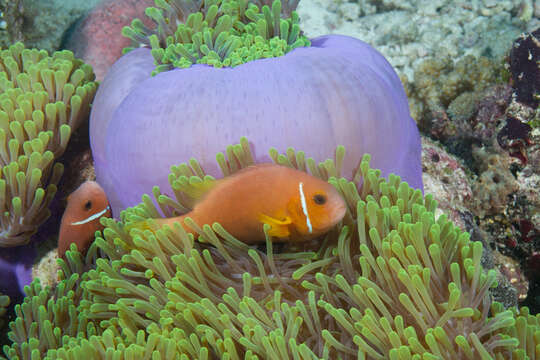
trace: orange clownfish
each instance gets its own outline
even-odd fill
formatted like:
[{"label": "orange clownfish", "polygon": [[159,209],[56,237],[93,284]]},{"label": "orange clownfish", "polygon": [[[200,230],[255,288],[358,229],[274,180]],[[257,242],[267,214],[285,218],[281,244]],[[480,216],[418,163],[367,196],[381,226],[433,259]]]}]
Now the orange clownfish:
[{"label": "orange clownfish", "polygon": [[[218,223],[233,236],[248,244],[266,241],[262,225],[270,224],[269,235],[282,240],[300,241],[312,239],[327,232],[343,218],[346,212],[346,204],[336,189],[329,183],[301,171],[275,164],[260,164],[248,167],[220,180],[213,180],[201,183],[204,193],[195,205],[192,211],[182,216],[153,220],[158,226],[171,225],[175,222],[179,222],[187,232],[197,237],[198,233],[183,223],[184,218],[189,217],[199,225]],[[126,226],[128,232],[131,228],[152,229],[146,220]]]},{"label": "orange clownfish", "polygon": [[99,220],[102,216],[111,217],[111,212],[106,194],[99,184],[93,181],[87,181],[82,184],[72,193],[67,197],[67,205],[63,215],[61,221],[58,243],[58,255],[63,258],[71,243],[75,242],[79,251],[84,252],[94,239],[95,232],[104,229]]}]

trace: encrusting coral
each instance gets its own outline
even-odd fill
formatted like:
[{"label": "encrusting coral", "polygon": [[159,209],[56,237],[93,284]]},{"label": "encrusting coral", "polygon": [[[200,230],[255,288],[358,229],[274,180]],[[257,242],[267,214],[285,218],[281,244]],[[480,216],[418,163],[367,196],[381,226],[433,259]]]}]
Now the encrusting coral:
[{"label": "encrusting coral", "polygon": [[[369,155],[364,156],[352,181],[340,178],[345,148],[337,147],[335,159],[317,164],[303,153],[289,149],[285,155],[271,149],[270,154],[275,162],[306,171],[333,184],[346,200],[348,211],[342,223],[320,240],[303,246],[287,243],[277,247],[267,238],[265,251],[248,246],[232,237],[217,223],[200,227],[187,219],[186,225],[196,228],[201,235],[200,242],[185,233],[179,224],[153,232],[134,229],[128,235],[124,230],[125,225],[143,219],[184,212],[188,209],[190,184],[201,180],[205,173],[196,160],[173,167],[170,177],[175,196],[163,195],[157,187],[152,191],[158,208],[150,196],[145,195],[141,204],[122,213],[122,221],[103,219],[105,227],[83,258],[74,245],[66,254],[67,261],[59,260],[61,280],[55,289],[41,287],[37,279],[27,289],[27,299],[15,308],[17,319],[10,324],[12,345],[3,349],[9,359],[63,358],[174,359],[244,358],[289,359],[345,358],[372,359],[531,359],[540,356],[539,316],[531,316],[526,308],[505,310],[490,299],[489,289],[495,285],[495,271],[484,272],[480,263],[482,244],[469,241],[469,235],[455,226],[443,215],[435,219],[436,200],[411,188],[393,174],[387,180],[369,166]],[[246,139],[228,148],[227,155],[218,154],[217,158],[224,175],[254,163]]]},{"label": "encrusting coral", "polygon": [[519,185],[510,169],[511,158],[507,155],[503,153],[489,153],[483,148],[475,148],[473,150],[473,155],[479,165],[479,173],[480,175],[473,185],[473,191],[475,195],[471,200],[476,213],[481,219],[487,215],[494,215],[508,213],[504,210],[509,201],[508,199],[510,195],[518,190]]},{"label": "encrusting coral", "polygon": [[56,186],[63,172],[62,165],[53,161],[65,151],[71,134],[88,116],[89,106],[97,87],[91,67],[73,56],[70,51],[57,51],[50,57],[45,50],[25,49],[23,43],[17,43],[0,52],[0,231],[0,247],[17,246],[27,243],[37,229],[49,216],[48,206],[56,192]]},{"label": "encrusting coral", "polygon": [[[468,55],[454,63],[451,59],[429,58],[420,64],[414,74],[414,85],[405,80],[407,94],[411,104],[411,113],[422,131],[431,135],[440,140],[444,141],[461,134],[460,130],[461,124],[467,125],[466,120],[473,115],[476,105],[480,100],[481,92],[498,81],[502,69],[502,64],[495,63],[487,58]],[[448,107],[450,118],[445,112]]]}]

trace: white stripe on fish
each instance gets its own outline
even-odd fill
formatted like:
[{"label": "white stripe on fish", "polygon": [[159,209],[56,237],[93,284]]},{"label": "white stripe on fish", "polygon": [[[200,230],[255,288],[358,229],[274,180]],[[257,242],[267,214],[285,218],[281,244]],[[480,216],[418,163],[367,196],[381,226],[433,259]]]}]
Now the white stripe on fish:
[{"label": "white stripe on fish", "polygon": [[311,234],[313,229],[311,223],[308,212],[307,205],[305,197],[303,190],[303,183],[299,181],[299,190],[301,203],[304,214],[306,217],[306,224],[308,228],[309,233]]},{"label": "white stripe on fish", "polygon": [[105,209],[97,213],[92,215],[85,219],[80,221],[71,223],[71,225],[81,225],[92,221],[104,215],[110,208],[108,205]]}]

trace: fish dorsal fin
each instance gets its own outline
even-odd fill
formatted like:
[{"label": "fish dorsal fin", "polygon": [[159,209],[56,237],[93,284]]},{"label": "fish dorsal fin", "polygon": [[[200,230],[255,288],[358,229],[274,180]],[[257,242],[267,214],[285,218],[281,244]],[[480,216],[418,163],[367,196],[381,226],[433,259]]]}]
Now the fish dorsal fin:
[{"label": "fish dorsal fin", "polygon": [[221,182],[228,181],[233,181],[241,177],[247,173],[270,167],[275,167],[279,165],[269,163],[262,163],[258,164],[254,164],[239,170],[232,174],[221,179],[216,179],[210,175],[206,175],[202,178],[195,176],[187,176],[183,175],[174,180],[173,185],[174,190],[183,192],[187,198],[187,206],[192,207],[198,203],[213,189]]},{"label": "fish dorsal fin", "polygon": [[210,175],[206,175],[202,180],[200,177],[194,176],[189,177],[185,176],[182,176],[178,178],[174,185],[175,190],[179,190],[185,193],[193,202],[195,204],[201,201],[205,196],[208,193],[218,184],[220,180],[217,180]]}]

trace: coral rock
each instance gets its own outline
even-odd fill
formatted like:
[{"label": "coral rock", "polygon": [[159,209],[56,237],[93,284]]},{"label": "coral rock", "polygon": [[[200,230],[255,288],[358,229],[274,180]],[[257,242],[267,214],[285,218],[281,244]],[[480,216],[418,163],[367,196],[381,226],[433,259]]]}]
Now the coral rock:
[{"label": "coral rock", "polygon": [[439,204],[440,214],[443,212],[447,214],[449,218],[462,228],[467,228],[462,217],[462,213],[469,212],[468,206],[473,196],[472,189],[464,166],[456,157],[448,153],[441,145],[426,137],[422,137],[422,156],[423,178],[424,188],[426,192],[432,194]]},{"label": "coral rock", "polygon": [[480,165],[479,176],[473,187],[475,196],[473,203],[476,210],[475,213],[481,217],[488,215],[493,215],[502,211],[508,203],[508,196],[519,188],[515,177],[510,170],[510,166],[512,159],[507,155],[503,153],[493,153],[489,152],[484,148],[474,148],[473,155],[477,160]]},{"label": "coral rock", "polygon": [[513,85],[516,90],[517,96],[517,100],[535,108],[539,106],[540,86],[540,27],[531,33],[524,33],[515,42],[510,53],[510,69],[512,76]]},{"label": "coral rock", "polygon": [[[77,26],[71,35],[67,42],[66,47],[74,52],[79,57],[92,66],[96,75],[98,82],[102,80],[110,67],[122,54],[122,49],[130,45],[131,41],[127,38],[120,36],[123,27],[129,25],[133,17],[143,17],[145,8],[154,4],[154,0],[108,0],[101,3],[88,14]],[[150,21],[146,21],[149,26]]]}]

